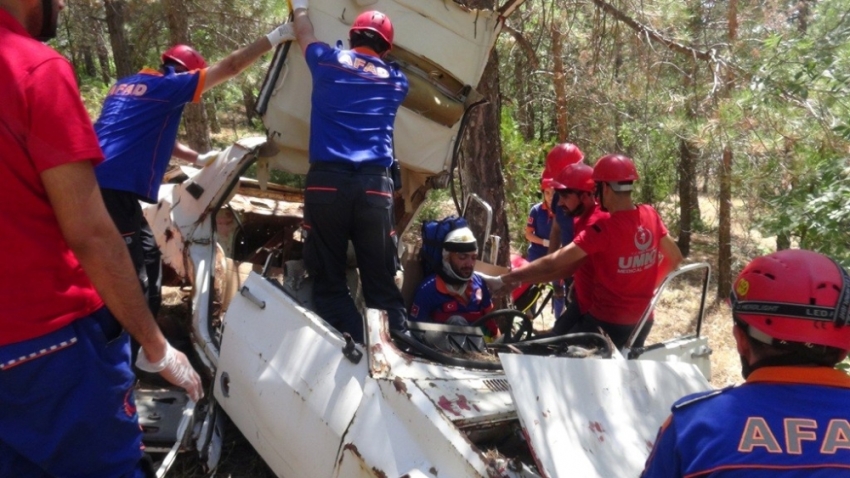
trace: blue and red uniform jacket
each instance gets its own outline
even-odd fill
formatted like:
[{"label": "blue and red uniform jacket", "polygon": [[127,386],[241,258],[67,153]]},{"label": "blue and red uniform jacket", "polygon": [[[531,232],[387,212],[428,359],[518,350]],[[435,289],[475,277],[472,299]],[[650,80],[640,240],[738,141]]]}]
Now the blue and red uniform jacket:
[{"label": "blue and red uniform jacket", "polygon": [[347,50],[320,42],[314,42],[306,48],[306,60],[313,78],[312,105],[309,148],[310,162],[331,162],[390,167],[394,158],[392,138],[396,113],[407,94],[409,87],[406,77],[395,63],[386,63],[379,58],[353,50]]},{"label": "blue and red uniform jacket", "polygon": [[[464,296],[460,296],[448,290],[445,281],[438,275],[432,275],[425,279],[417,290],[411,307],[409,316],[411,320],[415,321],[445,323],[451,316],[460,316],[471,323],[490,312],[494,309],[489,291],[480,275],[474,273],[464,292]],[[490,320],[485,325],[493,337],[497,334],[498,327],[494,321]]]},{"label": "blue and red uniform jacket", "polygon": [[672,414],[662,426],[642,478],[676,477],[697,478],[780,478],[815,477],[850,478],[850,377],[842,371],[825,367],[783,367],[757,368],[741,386],[684,397],[672,406]]},{"label": "blue and red uniform jacket", "polygon": [[100,188],[134,192],[145,202],[155,203],[158,199],[158,191],[177,139],[178,129],[184,108],[187,103],[200,101],[207,69],[175,74],[173,68],[167,67],[164,75],[155,70],[145,69],[134,75],[121,79],[110,88],[99,117],[94,126],[106,160],[94,169]]}]

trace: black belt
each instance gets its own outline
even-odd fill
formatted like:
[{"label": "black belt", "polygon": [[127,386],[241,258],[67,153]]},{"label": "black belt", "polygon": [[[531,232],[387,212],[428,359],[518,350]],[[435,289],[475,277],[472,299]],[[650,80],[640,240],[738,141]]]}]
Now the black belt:
[{"label": "black belt", "polygon": [[381,175],[388,176],[389,168],[373,165],[362,165],[354,163],[328,162],[316,162],[311,164],[310,171],[319,171],[336,172],[349,174],[353,174]]}]

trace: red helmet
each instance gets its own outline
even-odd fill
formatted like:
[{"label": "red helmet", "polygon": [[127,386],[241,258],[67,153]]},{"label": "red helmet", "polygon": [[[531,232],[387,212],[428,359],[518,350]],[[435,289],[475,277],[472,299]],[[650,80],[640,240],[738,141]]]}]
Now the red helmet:
[{"label": "red helmet", "polygon": [[560,171],[569,165],[583,161],[584,156],[580,149],[575,144],[569,143],[561,143],[552,148],[549,152],[546,157],[544,170],[542,176],[544,178],[555,178]]},{"label": "red helmet", "polygon": [[611,188],[617,191],[632,191],[632,184],[621,184],[617,185],[616,183],[631,182],[639,179],[637,171],[632,160],[624,155],[618,154],[611,154],[599,158],[594,166],[592,179],[596,182],[601,182],[614,183]]},{"label": "red helmet", "polygon": [[736,279],[730,297],[733,314],[736,320],[743,323],[749,335],[763,342],[770,343],[774,340],[833,347],[845,351],[850,350],[850,277],[844,269],[831,259],[821,254],[806,250],[790,249],[757,258],[748,264]]},{"label": "red helmet", "polygon": [[541,179],[541,190],[546,190],[546,189],[555,187],[555,179],[545,177]]},{"label": "red helmet", "polygon": [[350,34],[356,31],[371,31],[377,33],[383,40],[387,42],[391,49],[394,37],[394,29],[389,17],[378,11],[365,11],[357,16],[350,30]]},{"label": "red helmet", "polygon": [[162,62],[173,61],[183,66],[189,70],[194,70],[206,68],[207,64],[201,54],[191,47],[183,44],[177,44],[167,50],[162,54],[161,59]]},{"label": "red helmet", "polygon": [[593,168],[586,164],[582,163],[574,163],[561,170],[555,178],[553,186],[556,190],[562,190],[566,189],[589,192],[593,192],[595,188],[595,183],[593,179]]}]

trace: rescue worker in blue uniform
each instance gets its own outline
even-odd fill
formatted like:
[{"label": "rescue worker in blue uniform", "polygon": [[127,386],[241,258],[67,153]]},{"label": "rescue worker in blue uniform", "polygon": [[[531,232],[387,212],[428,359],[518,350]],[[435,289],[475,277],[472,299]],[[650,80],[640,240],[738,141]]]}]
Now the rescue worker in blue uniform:
[{"label": "rescue worker in blue uniform", "polygon": [[731,295],[734,334],[746,382],[739,386],[685,397],[674,404],[671,415],[662,426],[642,476],[646,478],[711,477],[783,478],[788,477],[850,477],[850,377],[834,366],[846,357],[850,342],[850,277],[842,267],[826,256],[806,250],[785,250],[752,260],[737,277]]},{"label": "rescue worker in blue uniform", "polygon": [[160,303],[159,283],[161,279],[160,254],[149,226],[143,216],[139,202],[156,203],[161,182],[172,155],[200,166],[205,166],[217,157],[218,151],[202,154],[176,141],[184,106],[190,102],[199,102],[203,93],[237,75],[277,44],[295,39],[291,25],[284,24],[245,47],[235,51],[209,68],[200,53],[186,45],[174,45],[161,55],[162,64],[159,70],[145,68],[138,73],[118,80],[109,90],[100,115],[94,126],[105,160],[94,170],[108,211],[128,246],[133,263],[148,299],[151,310],[156,317]]},{"label": "rescue worker in blue uniform", "polygon": [[[529,244],[526,256],[527,262],[532,262],[549,253],[551,231],[555,215],[553,210],[559,206],[552,200],[556,193],[553,187],[554,180],[550,178],[545,178],[540,181],[543,194],[543,201],[532,206],[527,222],[525,236]],[[563,313],[565,305],[565,289],[563,280],[552,281],[553,290],[552,305],[553,314],[556,319]],[[572,228],[571,226],[569,240],[572,241]]]},{"label": "rescue worker in blue uniform", "polygon": [[[416,291],[410,310],[410,318],[414,321],[445,323],[451,325],[469,325],[494,309],[490,293],[481,275],[474,272],[474,268],[477,257],[477,242],[471,230],[466,226],[449,232],[443,242],[443,257],[441,270],[437,273],[425,278]],[[495,320],[489,320],[483,325],[486,330],[485,335],[492,338],[498,337],[500,332]]]},{"label": "rescue worker in blue uniform", "polygon": [[396,114],[408,91],[407,79],[398,66],[381,59],[391,50],[394,32],[389,17],[377,11],[367,11],[356,17],[349,34],[351,50],[318,41],[307,13],[308,0],[293,0],[295,32],[313,77],[309,147],[310,169],[306,178],[304,224],[306,235],[304,250],[305,265],[313,280],[313,301],[316,312],[326,321],[358,342],[364,341],[363,320],[346,285],[346,254],[349,241],[353,242],[365,303],[368,307],[386,310],[390,328],[399,331],[405,330],[406,316],[403,297],[395,282],[395,275],[399,267],[393,213],[394,186],[390,170],[394,162],[393,131]]}]

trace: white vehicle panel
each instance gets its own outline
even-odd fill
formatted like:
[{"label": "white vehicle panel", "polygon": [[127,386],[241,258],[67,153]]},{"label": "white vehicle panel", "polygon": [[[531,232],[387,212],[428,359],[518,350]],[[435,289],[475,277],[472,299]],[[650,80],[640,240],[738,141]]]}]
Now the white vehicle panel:
[{"label": "white vehicle panel", "polygon": [[[338,40],[347,48],[349,27],[359,13],[376,8],[392,18],[395,33],[394,46],[396,51],[405,49],[416,57],[440,67],[444,72],[423,71],[423,77],[449,75],[460,85],[477,85],[502,24],[498,13],[487,10],[470,10],[450,1],[434,0],[402,0],[369,2],[345,0],[312,0],[310,6],[310,17],[317,39],[334,46]],[[299,174],[307,173],[312,83],[311,76],[298,43],[293,41],[288,47],[286,62],[270,92],[268,106],[262,118],[279,150],[272,160],[277,168]],[[460,126],[460,121],[448,126],[430,120],[403,106],[398,113],[395,126],[394,141],[397,156],[406,169],[434,175],[445,170],[449,162],[454,141]],[[409,79],[423,85],[430,80],[418,77]],[[445,107],[436,98],[433,109]],[[440,91],[435,89],[434,98],[440,97]]]},{"label": "white vehicle panel", "polygon": [[641,360],[650,360],[664,362],[688,363],[696,366],[707,380],[711,378],[711,369],[710,358],[711,350],[708,344],[708,338],[705,336],[696,337],[692,336],[688,336],[675,339],[649,348],[642,353],[639,358]]},{"label": "white vehicle panel", "polygon": [[[227,312],[214,392],[219,403],[272,469],[285,476],[332,476],[342,439],[362,399],[367,367],[365,359],[355,366],[340,353],[344,343],[338,333],[330,329],[320,320],[310,320],[312,313],[296,305],[279,289],[255,273],[251,273],[244,285],[266,307],[262,308],[242,295],[236,294]],[[224,382],[229,379],[229,386],[225,387]]]},{"label": "white vehicle panel", "polygon": [[683,395],[711,389],[710,385],[696,366],[680,363],[664,363],[651,361],[585,358],[581,359],[502,354],[501,358],[521,423],[528,438],[542,475],[555,478],[574,477],[590,478],[635,477],[639,475],[650,452],[659,428],[670,412],[670,406]]}]

